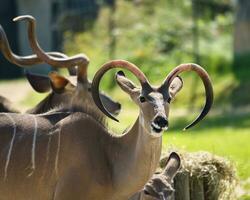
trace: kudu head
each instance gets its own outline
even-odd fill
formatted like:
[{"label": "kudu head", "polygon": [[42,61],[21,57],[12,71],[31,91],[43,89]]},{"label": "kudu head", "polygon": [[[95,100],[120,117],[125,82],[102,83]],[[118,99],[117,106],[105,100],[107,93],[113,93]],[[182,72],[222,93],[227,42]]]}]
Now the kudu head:
[{"label": "kudu head", "polygon": [[[52,59],[60,60],[59,58],[67,62],[57,64],[55,67],[59,66],[60,68],[64,67],[68,69],[70,76],[66,78],[56,73],[53,73],[49,76],[40,75],[36,74],[26,71],[25,74],[30,84],[35,91],[42,93],[52,91],[47,98],[42,101],[39,106],[41,108],[34,109],[40,112],[37,110],[47,111],[45,110],[50,109],[64,103],[68,103],[77,90],[77,83],[75,74],[77,75],[78,81],[82,83],[81,86],[88,91],[88,94],[82,94],[87,95],[86,99],[90,98],[92,99],[90,92],[91,88],[91,83],[87,79],[87,65],[84,63],[88,62],[88,58],[83,55],[77,56],[69,61],[67,60],[68,56],[62,53],[58,52],[50,52],[46,53],[41,50],[40,54],[44,53]],[[19,66],[30,66],[36,64],[46,63],[46,61],[42,60],[39,56],[35,55],[25,56],[19,56],[13,53],[11,49],[6,35],[3,28],[0,25],[0,49],[5,57],[8,61]],[[101,98],[103,102],[109,111],[115,115],[119,114],[121,107],[120,103],[112,100],[107,94],[101,93]],[[32,35],[31,32],[29,38],[30,44],[34,44],[35,36],[34,31]],[[76,68],[78,62],[82,63],[84,64],[80,66],[81,70]],[[33,19],[30,15],[27,19]],[[70,62],[70,66],[66,64]],[[18,20],[19,18],[15,19]]]},{"label": "kudu head", "polygon": [[165,168],[162,173],[158,174],[155,174],[149,182],[145,185],[143,190],[144,194],[144,200],[168,200],[172,199],[173,194],[174,190],[172,186],[173,180],[176,174],[181,167],[181,160],[178,154],[174,152],[172,152],[169,157],[167,162]]},{"label": "kudu head", "polygon": [[171,100],[182,87],[183,82],[178,75],[185,71],[193,71],[197,73],[202,80],[205,87],[206,93],[206,102],[204,107],[202,111],[198,117],[189,125],[185,129],[192,127],[205,117],[211,107],[213,100],[213,91],[212,87],[211,82],[207,73],[204,69],[199,66],[195,64],[183,64],[178,66],[171,71],[161,85],[157,87],[152,86],[149,82],[144,74],[133,64],[127,61],[121,60],[115,60],[107,63],[102,66],[96,73],[92,83],[92,95],[94,100],[96,104],[103,113],[112,119],[118,121],[112,114],[107,111],[105,107],[100,100],[99,89],[100,80],[107,71],[113,68],[121,68],[126,69],[133,73],[138,79],[141,85],[140,89],[133,82],[126,78],[123,72],[119,71],[116,75],[116,80],[121,89],[126,92],[139,107],[141,120],[140,121],[146,130],[147,130],[153,135],[157,137],[161,135],[162,131],[168,128],[168,116],[169,108]]}]

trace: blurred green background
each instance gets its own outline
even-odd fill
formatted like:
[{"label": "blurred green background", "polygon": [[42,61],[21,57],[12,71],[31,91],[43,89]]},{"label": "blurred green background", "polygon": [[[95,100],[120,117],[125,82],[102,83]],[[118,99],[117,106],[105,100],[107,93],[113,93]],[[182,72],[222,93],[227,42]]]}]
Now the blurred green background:
[{"label": "blurred green background", "polygon": [[[90,80],[96,71],[102,64],[111,59],[125,59],[134,63],[144,72],[151,82],[156,85],[162,82],[170,70],[182,63],[194,62],[200,64],[209,72],[214,86],[215,98],[214,106],[208,117],[193,129],[183,132],[182,129],[198,114],[204,103],[204,90],[201,81],[193,73],[185,73],[181,75],[184,81],[184,87],[172,104],[170,116],[170,128],[164,135],[164,151],[171,149],[180,149],[190,151],[208,151],[226,157],[235,163],[240,180],[243,185],[242,195],[241,199],[250,199],[250,89],[250,0],[181,0],[177,1],[171,0],[105,0],[95,0],[97,7],[92,8],[97,14],[92,16],[91,20],[86,17],[79,21],[80,14],[60,21],[60,27],[70,27],[61,29],[61,42],[56,49],[45,49],[55,51],[60,50],[69,55],[84,53],[90,58],[89,75]],[[110,127],[120,133],[135,121],[138,114],[138,110],[129,97],[118,88],[114,81],[114,72],[110,72],[102,82],[101,88],[122,104],[122,112],[119,116],[120,123],[109,121]],[[30,89],[22,100],[15,102],[20,106],[28,108],[36,104],[45,95],[37,94]],[[16,83],[15,81],[1,81],[0,85],[6,85]],[[26,80],[18,80],[23,84],[28,84]],[[81,28],[77,29],[72,28],[81,24]],[[132,79],[136,80],[128,74]]]}]

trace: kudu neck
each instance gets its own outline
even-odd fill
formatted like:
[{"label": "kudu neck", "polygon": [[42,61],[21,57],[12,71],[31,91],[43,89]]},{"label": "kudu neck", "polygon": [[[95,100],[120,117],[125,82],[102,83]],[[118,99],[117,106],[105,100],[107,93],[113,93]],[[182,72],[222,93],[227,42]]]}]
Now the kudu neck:
[{"label": "kudu neck", "polygon": [[135,123],[132,127],[125,135],[120,138],[120,142],[115,151],[117,152],[113,160],[114,170],[113,174],[115,179],[114,182],[117,191],[124,187],[128,188],[126,192],[135,192],[134,189],[140,190],[143,186],[151,177],[155,171],[157,167],[160,158],[162,141],[161,137],[156,138],[156,137],[151,136],[147,129],[145,129],[145,122],[143,116],[140,114]]},{"label": "kudu neck", "polygon": [[131,128],[124,136],[125,138],[129,138],[134,141],[135,141],[135,138],[139,136],[144,138],[144,141],[149,143],[153,142],[157,140],[161,140],[161,135],[160,137],[156,137],[150,132],[152,131],[150,127],[151,127],[150,124],[151,122],[145,119],[143,114],[141,110],[140,113],[134,124]]}]

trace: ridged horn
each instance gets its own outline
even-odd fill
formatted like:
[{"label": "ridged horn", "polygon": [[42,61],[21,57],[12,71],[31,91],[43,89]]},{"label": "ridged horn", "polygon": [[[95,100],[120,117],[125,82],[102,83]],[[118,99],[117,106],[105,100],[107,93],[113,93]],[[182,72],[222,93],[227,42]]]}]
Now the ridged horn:
[{"label": "ridged horn", "polygon": [[97,106],[105,115],[114,120],[118,122],[119,120],[117,119],[109,112],[107,110],[103,105],[100,98],[99,87],[100,82],[104,74],[111,69],[115,68],[119,68],[126,69],[133,73],[138,79],[139,80],[142,87],[142,90],[150,90],[151,86],[150,86],[146,77],[143,72],[141,72],[137,66],[127,61],[123,60],[114,60],[106,63],[97,71],[93,79],[92,84],[92,95],[93,99]]},{"label": "ridged horn", "polygon": [[76,66],[78,67],[78,73],[77,71],[78,80],[81,82],[87,82],[87,67],[89,63],[89,58],[84,54],[79,54],[71,57],[65,58],[59,58],[53,57],[47,54],[43,50],[38,43],[37,40],[36,33],[35,35],[36,29],[36,22],[35,18],[29,15],[25,15],[14,18],[13,21],[21,21],[26,20],[28,23],[28,36],[30,43],[30,45],[35,54],[37,54],[39,58],[48,64],[54,67],[61,68],[68,68]]},{"label": "ridged horn", "polygon": [[168,88],[175,77],[177,76],[181,73],[187,71],[192,71],[196,72],[201,79],[205,88],[205,92],[206,98],[205,104],[201,112],[195,120],[190,124],[184,128],[184,130],[188,129],[194,126],[204,118],[210,110],[213,103],[213,89],[211,81],[209,76],[207,72],[200,66],[196,64],[190,63],[186,63],[188,64],[182,64],[173,69],[168,75],[160,88],[161,91],[168,91]]},{"label": "ridged horn", "polygon": [[[26,66],[26,67],[29,66],[37,64],[41,64],[45,62],[43,61],[36,55],[35,54],[27,56],[20,56],[14,53],[11,48],[5,32],[1,25],[0,26],[0,49],[4,56],[9,62],[21,67]],[[58,52],[45,52],[50,56],[60,58],[67,58],[68,56],[62,53]],[[73,68],[68,69],[70,75],[76,75],[75,68],[71,67]]]}]

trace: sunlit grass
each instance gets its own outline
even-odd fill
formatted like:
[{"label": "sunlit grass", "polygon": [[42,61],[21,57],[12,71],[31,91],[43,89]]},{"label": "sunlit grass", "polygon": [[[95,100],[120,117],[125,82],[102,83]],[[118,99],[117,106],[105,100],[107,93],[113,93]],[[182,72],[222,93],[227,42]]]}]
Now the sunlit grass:
[{"label": "sunlit grass", "polygon": [[170,147],[189,151],[208,151],[214,154],[226,157],[236,164],[238,170],[238,174],[240,178],[245,179],[250,176],[250,154],[249,141],[250,137],[249,135],[250,129],[230,128],[213,128],[197,131],[190,131],[186,132],[176,131],[170,131],[164,134],[164,145],[163,149],[166,150]]}]

